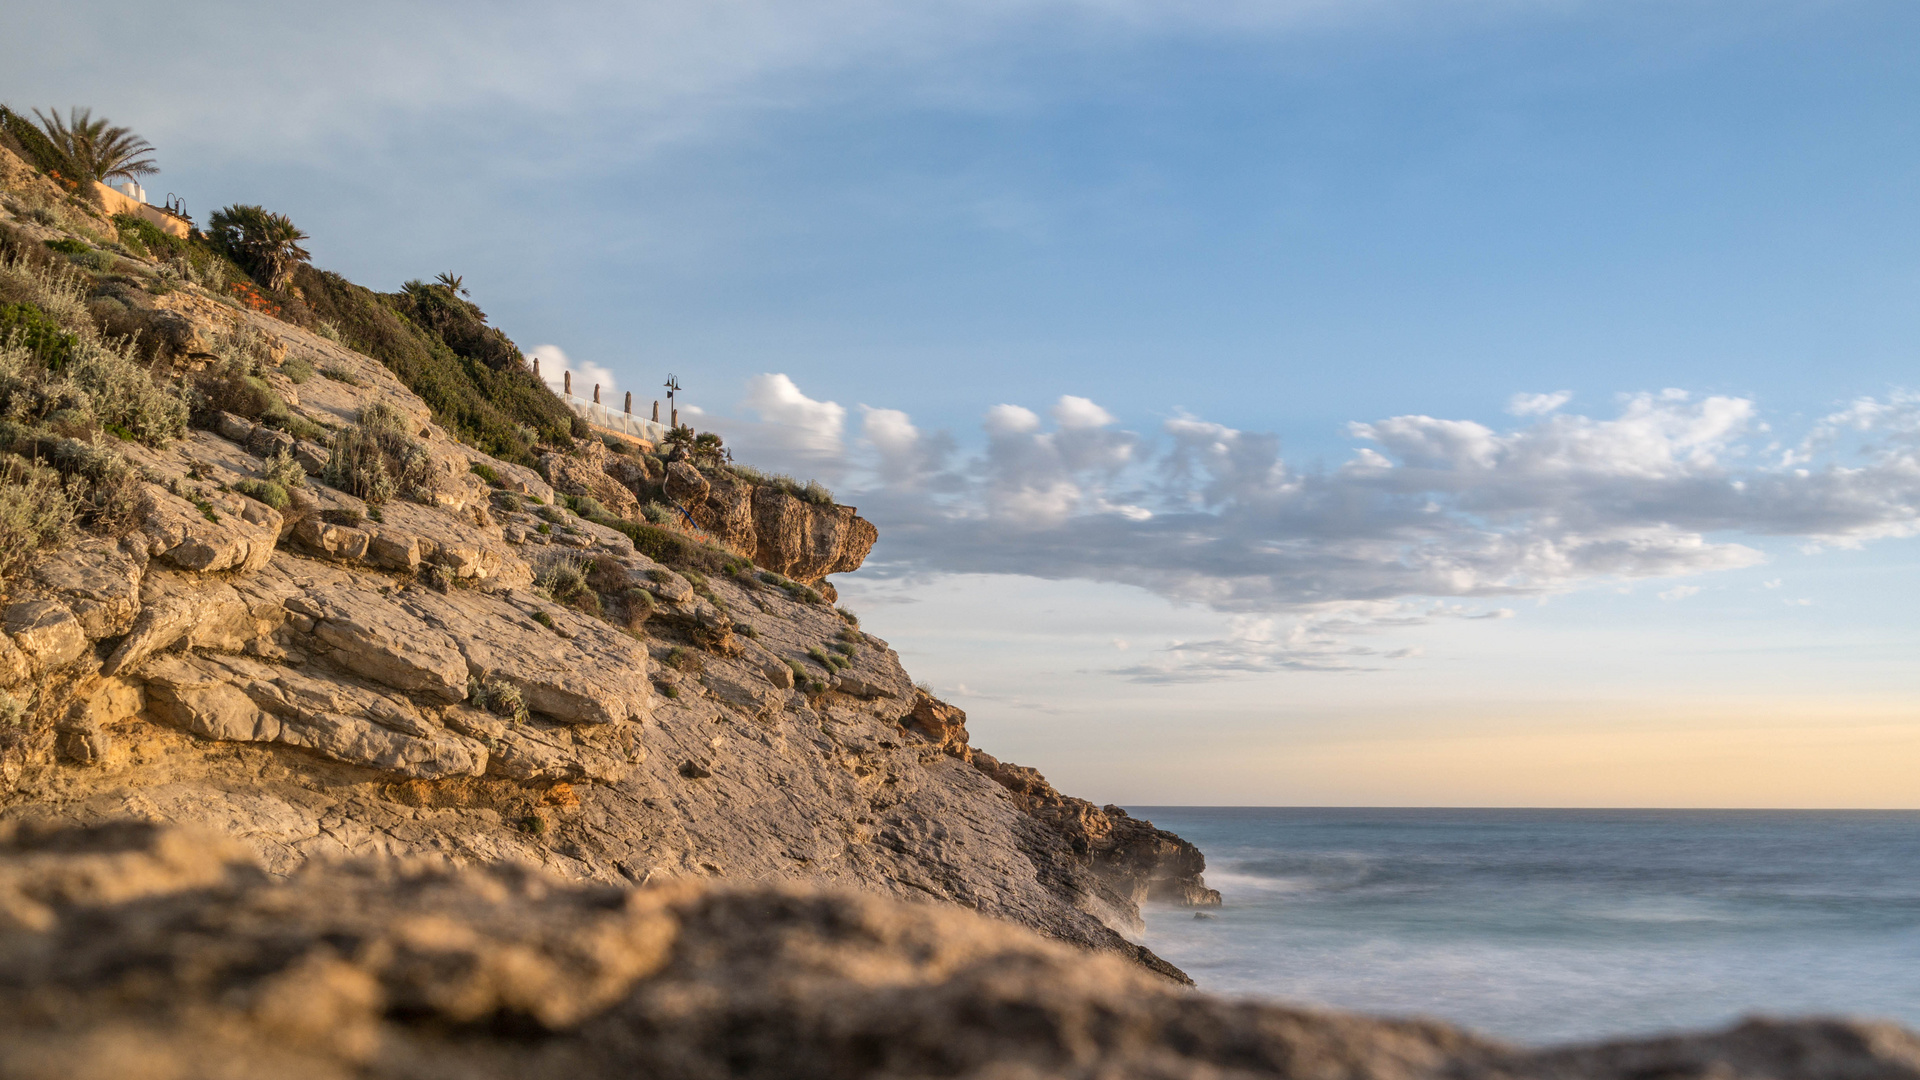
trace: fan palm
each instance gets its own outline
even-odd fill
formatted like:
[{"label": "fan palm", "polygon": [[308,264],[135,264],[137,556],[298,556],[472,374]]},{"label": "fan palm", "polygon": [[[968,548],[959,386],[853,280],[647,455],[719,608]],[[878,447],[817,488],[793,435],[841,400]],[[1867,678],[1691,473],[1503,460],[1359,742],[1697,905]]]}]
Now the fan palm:
[{"label": "fan palm", "polygon": [[209,222],[211,240],[270,289],[282,291],[290,284],[295,270],[311,257],[297,242],[310,238],[285,216],[253,205],[232,205],[215,212]]},{"label": "fan palm", "polygon": [[456,295],[471,295],[463,286],[463,277],[449,273],[441,273],[436,276],[435,283]]},{"label": "fan palm", "polygon": [[104,117],[94,119],[90,109],[75,106],[63,121],[56,109],[50,117],[36,109],[35,114],[47,137],[81,175],[77,179],[103,182],[116,177],[131,180],[160,171],[151,157],[155,148],[125,126],[114,126]]}]

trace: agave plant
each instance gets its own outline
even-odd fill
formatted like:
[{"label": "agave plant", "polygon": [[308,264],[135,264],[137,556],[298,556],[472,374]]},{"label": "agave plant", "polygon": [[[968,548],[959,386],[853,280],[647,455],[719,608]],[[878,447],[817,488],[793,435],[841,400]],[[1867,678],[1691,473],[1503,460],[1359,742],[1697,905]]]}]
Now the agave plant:
[{"label": "agave plant", "polygon": [[311,257],[298,243],[309,237],[285,216],[253,205],[232,205],[215,212],[209,220],[210,238],[229,256],[273,290],[284,290],[291,282],[295,269]]},{"label": "agave plant", "polygon": [[69,109],[67,118],[63,120],[55,109],[51,115],[34,112],[47,138],[67,160],[82,180],[105,181],[112,178],[136,179],[160,171],[151,156],[155,148],[125,126],[113,126],[105,117],[93,118],[90,109],[75,106]]}]

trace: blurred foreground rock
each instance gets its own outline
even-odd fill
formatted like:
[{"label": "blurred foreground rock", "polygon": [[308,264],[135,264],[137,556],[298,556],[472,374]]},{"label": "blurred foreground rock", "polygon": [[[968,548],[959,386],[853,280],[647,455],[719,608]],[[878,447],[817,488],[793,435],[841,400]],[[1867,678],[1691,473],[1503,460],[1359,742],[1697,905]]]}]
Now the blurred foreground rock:
[{"label": "blurred foreground rock", "polygon": [[118,823],[88,828],[22,826],[0,837],[0,1075],[28,1080],[172,1080],[176,1078],[684,1078],[1077,1077],[1096,1078],[1566,1078],[1765,1077],[1780,1080],[1890,1080],[1920,1076],[1920,1039],[1893,1026],[1827,1021],[1753,1022],[1724,1033],[1542,1052],[1520,1051],[1437,1023],[1375,1020],[1218,999],[1182,990],[1119,959],[1070,948],[954,908],[794,886],[676,882],[633,890],[565,882],[510,865],[458,869],[433,860],[314,860],[282,880],[266,874],[231,840],[176,826]]}]

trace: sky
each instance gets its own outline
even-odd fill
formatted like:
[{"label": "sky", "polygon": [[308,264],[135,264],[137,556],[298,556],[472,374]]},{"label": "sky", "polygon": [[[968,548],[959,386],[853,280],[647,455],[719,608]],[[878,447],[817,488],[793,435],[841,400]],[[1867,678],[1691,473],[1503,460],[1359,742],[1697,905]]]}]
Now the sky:
[{"label": "sky", "polygon": [[154,141],[163,170],[148,193],[181,195],[196,216],[231,202],[263,202],[308,230],[315,262],[377,289],[451,270],[523,349],[647,405],[673,373],[696,425],[723,433],[742,461],[828,483],[882,532],[866,568],[837,579],[843,600],[937,692],[966,710],[976,744],[1090,798],[1127,804],[1920,807],[1920,378],[1920,8],[1890,0],[1285,0],[1188,4],[1142,0],[667,0],[655,3],[245,5],[26,4],[0,43],[0,98],[17,107],[87,104]]}]

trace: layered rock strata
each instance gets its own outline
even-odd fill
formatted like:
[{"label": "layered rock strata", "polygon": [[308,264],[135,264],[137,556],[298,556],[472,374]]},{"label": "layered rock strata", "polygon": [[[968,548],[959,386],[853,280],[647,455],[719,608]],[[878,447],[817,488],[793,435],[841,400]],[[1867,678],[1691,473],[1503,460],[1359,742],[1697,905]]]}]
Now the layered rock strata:
[{"label": "layered rock strata", "polygon": [[[0,601],[0,687],[25,713],[0,729],[0,819],[95,823],[131,817],[203,825],[233,834],[272,873],[289,873],[316,856],[424,855],[466,865],[513,859],[567,879],[619,884],[688,877],[807,881],[952,903],[1082,946],[1120,953],[1175,981],[1185,977],[1124,937],[1139,930],[1140,891],[1038,801],[1021,799],[972,764],[961,713],[917,693],[894,651],[790,580],[859,565],[872,533],[847,507],[825,508],[723,479],[711,488],[752,505],[753,549],[780,552],[777,572],[675,569],[639,551],[628,534],[561,509],[556,492],[590,494],[609,508],[645,463],[590,443],[547,457],[545,477],[456,443],[378,362],[263,316],[220,309],[280,364],[334,373],[295,384],[277,369],[266,374],[297,418],[333,435],[303,439],[233,414],[215,414],[167,449],[119,445],[140,476],[136,519],[125,537],[89,539],[38,558]],[[386,407],[419,455],[409,491],[374,506],[328,484],[330,441],[374,406]],[[270,457],[308,473],[278,508],[241,493],[265,478]]]},{"label": "layered rock strata", "polygon": [[789,885],[683,882],[632,889],[563,882],[512,866],[456,868],[431,860],[314,862],[279,880],[263,872],[233,843],[169,827],[125,824],[95,829],[23,829],[0,837],[0,1074],[25,1080],[151,1080],[216,1077],[592,1080],[596,1078],[854,1080],[908,1077],[1223,1080],[1309,1077],[1342,1080],[1644,1080],[1656,1076],[1782,1080],[1909,1080],[1920,1075],[1920,1037],[1891,1025],[1819,1021],[1747,1024],[1719,1034],[1527,1051],[1431,1022],[1375,1020],[1185,993],[1127,963],[1074,950],[955,908]]}]

